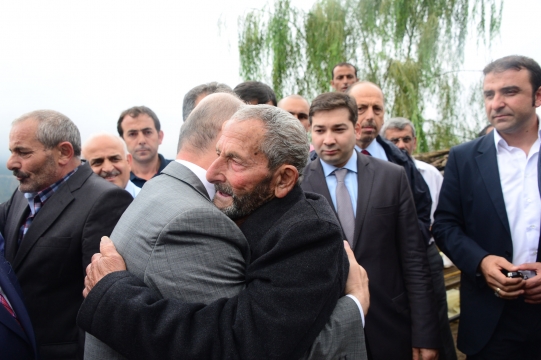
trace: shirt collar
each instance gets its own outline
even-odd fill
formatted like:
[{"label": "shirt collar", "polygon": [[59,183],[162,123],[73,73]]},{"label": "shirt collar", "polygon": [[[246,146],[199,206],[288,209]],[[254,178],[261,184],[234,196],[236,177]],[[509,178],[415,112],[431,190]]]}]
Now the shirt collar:
[{"label": "shirt collar", "polygon": [[207,191],[208,195],[211,200],[214,198],[215,192],[215,185],[207,181],[206,177],[206,173],[207,171],[203,168],[195,164],[185,160],[180,160],[178,159],[174,161],[176,161],[181,164],[185,166],[195,174],[202,183]]},{"label": "shirt collar", "polygon": [[[357,173],[357,151],[354,150],[352,154],[352,155],[348,161],[342,168],[345,168],[355,173]],[[333,165],[328,164],[325,162],[320,158],[321,165],[322,165],[325,176],[326,177],[333,173],[333,172],[338,168]]]},{"label": "shirt collar", "polygon": [[78,169],[77,167],[67,174],[61,179],[44,189],[38,192],[24,193],[24,195],[28,202],[32,213],[33,215],[35,211],[34,203],[34,199],[38,196],[42,205],[58,190],[60,186],[68,180]]}]

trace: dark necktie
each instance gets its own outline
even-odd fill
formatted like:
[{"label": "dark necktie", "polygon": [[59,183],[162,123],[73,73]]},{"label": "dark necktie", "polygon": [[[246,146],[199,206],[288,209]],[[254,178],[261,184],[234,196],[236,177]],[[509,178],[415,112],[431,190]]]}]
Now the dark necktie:
[{"label": "dark necktie", "polygon": [[350,195],[344,181],[348,171],[347,169],[343,168],[334,170],[334,173],[337,179],[336,194],[337,212],[344,234],[352,249],[354,248],[354,240],[355,218]]},{"label": "dark necktie", "polygon": [[42,205],[40,197],[37,194],[34,199],[34,213],[30,212],[25,222],[21,228],[19,240],[19,244],[20,243],[26,234],[33,220],[33,219],[37,214]]},{"label": "dark necktie", "polygon": [[365,155],[371,156],[371,155],[367,150],[363,149],[362,148],[361,153]]}]

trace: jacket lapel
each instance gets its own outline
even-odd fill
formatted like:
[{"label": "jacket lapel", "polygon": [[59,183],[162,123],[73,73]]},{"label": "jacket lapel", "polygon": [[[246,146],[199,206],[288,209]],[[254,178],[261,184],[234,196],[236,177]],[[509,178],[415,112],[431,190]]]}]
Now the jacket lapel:
[{"label": "jacket lapel", "polygon": [[207,191],[205,187],[199,178],[190,169],[176,161],[172,161],[162,172],[162,173],[173,177],[185,183],[191,187],[208,200],[211,200]]},{"label": "jacket lapel", "polygon": [[370,165],[370,160],[368,156],[358,154],[357,159],[358,194],[357,203],[354,237],[355,241],[355,248],[354,250],[360,247],[360,236],[364,221],[368,211],[368,206],[372,190],[374,178],[374,171],[373,166]]},{"label": "jacket lapel", "polygon": [[5,256],[7,260],[13,262],[17,252],[18,248],[19,231],[23,223],[26,219],[29,213],[29,208],[28,203],[24,195],[17,190],[15,190],[8,212],[9,212],[8,219],[9,222],[15,224],[14,226],[7,227],[8,231],[4,234],[5,240]]},{"label": "jacket lapel", "polygon": [[74,200],[72,193],[80,188],[84,183],[93,173],[88,164],[89,163],[85,163],[79,167],[78,170],[70,177],[68,181],[61,185],[57,191],[47,200],[35,217],[32,223],[20,245],[12,264],[14,269],[18,269],[23,260],[39,239],[49,228],[63,212],[68,205]]},{"label": "jacket lapel", "polygon": [[479,155],[476,156],[476,160],[480,175],[484,182],[488,193],[492,201],[494,207],[509,236],[511,236],[501,184],[501,182],[498,169],[496,149],[493,136],[485,136],[478,149]]},{"label": "jacket lapel", "polygon": [[309,176],[305,179],[308,183],[313,192],[324,196],[335,213],[338,218],[336,210],[333,204],[329,190],[326,181],[325,175],[319,158],[317,158],[309,164]]}]

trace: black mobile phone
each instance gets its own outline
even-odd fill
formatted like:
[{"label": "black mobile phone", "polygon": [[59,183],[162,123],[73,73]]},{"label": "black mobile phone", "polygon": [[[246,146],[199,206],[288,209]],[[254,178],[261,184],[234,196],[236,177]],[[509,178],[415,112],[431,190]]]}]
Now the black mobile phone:
[{"label": "black mobile phone", "polygon": [[504,269],[501,270],[501,271],[506,277],[511,278],[523,278],[524,280],[524,276],[522,272],[518,271],[508,271]]}]

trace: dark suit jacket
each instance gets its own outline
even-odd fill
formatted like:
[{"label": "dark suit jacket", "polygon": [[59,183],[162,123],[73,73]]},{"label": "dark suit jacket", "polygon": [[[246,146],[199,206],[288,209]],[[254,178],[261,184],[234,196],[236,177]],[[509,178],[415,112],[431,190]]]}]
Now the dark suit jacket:
[{"label": "dark suit jacket", "polygon": [[329,318],[345,284],[349,264],[344,255],[341,229],[326,200],[315,194],[305,194],[296,186],[285,198],[272,200],[259,208],[240,227],[249,242],[252,260],[246,271],[246,288],[230,299],[220,299],[206,306],[202,304],[187,304],[175,299],[163,299],[140,280],[127,272],[115,272],[104,277],[91,291],[81,307],[77,321],[82,328],[130,359],[165,359],[174,358],[197,359],[297,359],[308,349]]},{"label": "dark suit jacket", "polygon": [[[458,336],[458,348],[467,355],[478,353],[488,342],[498,322],[506,300],[495,297],[492,289],[488,287],[484,278],[477,270],[482,259],[489,254],[504,257],[511,263],[513,255],[513,246],[499,174],[494,137],[490,135],[452,148],[449,155],[433,228],[434,237],[439,247],[461,271],[461,312]],[[539,252],[536,261],[540,261]]]},{"label": "dark suit jacket", "polygon": [[31,322],[22,298],[22,293],[13,270],[2,254],[0,254],[0,286],[11,305],[17,317],[19,324],[15,319],[3,306],[0,306],[0,358],[4,360],[15,360],[38,359],[35,337]]},{"label": "dark suit jacket", "polygon": [[[420,236],[414,204],[404,169],[394,164],[368,156],[358,155],[358,194],[354,237],[357,241],[354,250],[357,261],[367,270],[371,300],[370,309],[366,319],[365,332],[368,348],[374,359],[411,359],[411,347],[432,348],[439,348],[439,335],[432,286],[426,253],[426,247]],[[316,160],[309,164],[304,171],[303,189],[323,195],[332,204],[330,195],[320,161]]]},{"label": "dark suit jacket", "polygon": [[418,170],[412,158],[407,153],[402,151],[392,143],[378,135],[375,140],[383,147],[389,161],[403,167],[406,173],[413,196],[414,203],[416,208],[419,226],[423,239],[427,245],[432,237],[430,232],[431,220],[430,216],[431,212],[432,200],[428,186],[421,174]]},{"label": "dark suit jacket", "polygon": [[84,282],[85,269],[94,253],[99,252],[100,238],[111,233],[116,223],[133,198],[129,193],[95,175],[86,162],[49,198],[35,217],[22,242],[18,247],[19,230],[29,213],[28,202],[22,193],[16,190],[5,206],[4,217],[4,228],[0,229],[6,240],[5,257],[12,265],[21,286],[29,314],[33,324],[40,355],[42,359],[64,359],[75,358],[78,351],[82,354],[82,349],[78,349],[78,342],[82,341],[75,322],[78,309],[83,300],[82,293]]}]

